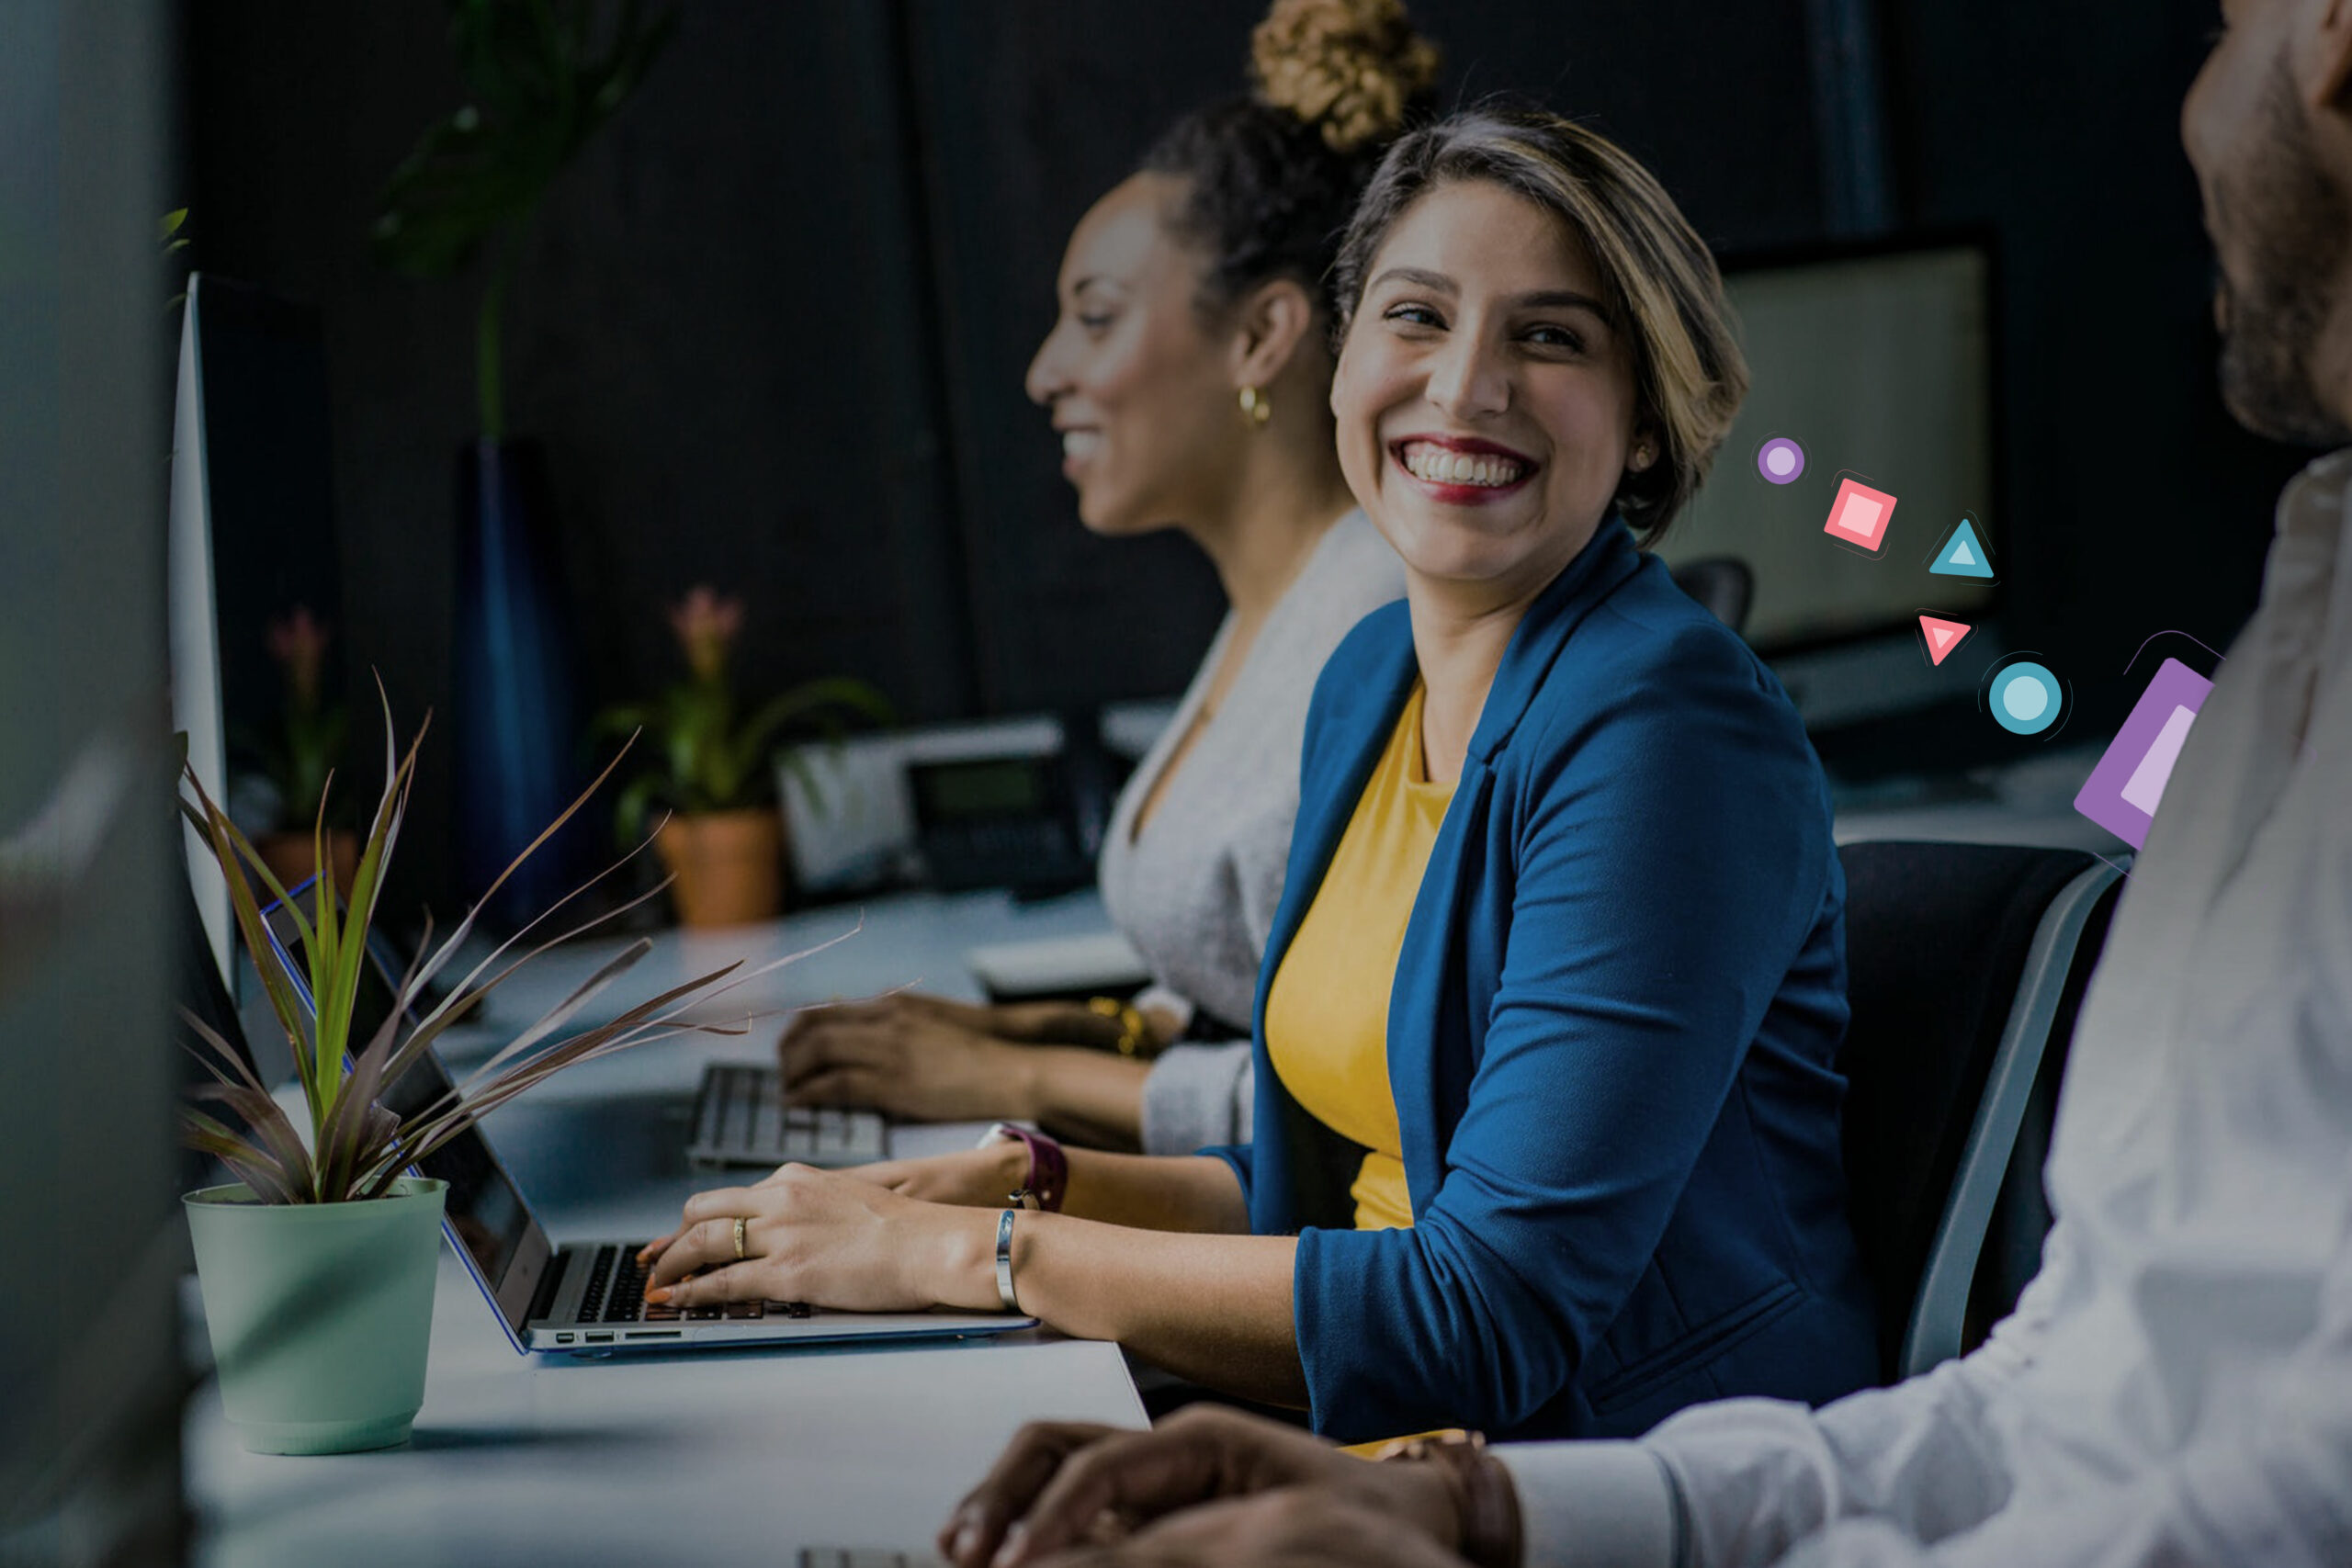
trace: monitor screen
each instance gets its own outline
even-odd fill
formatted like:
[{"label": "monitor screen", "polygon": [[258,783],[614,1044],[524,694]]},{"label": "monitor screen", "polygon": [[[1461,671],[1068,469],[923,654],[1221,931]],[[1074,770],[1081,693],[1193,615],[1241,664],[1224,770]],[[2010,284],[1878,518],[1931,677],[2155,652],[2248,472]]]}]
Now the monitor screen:
[{"label": "monitor screen", "polygon": [[[187,734],[189,761],[207,789],[254,833],[310,825],[288,796],[295,779],[287,719],[296,665],[323,642],[316,676],[322,712],[343,706],[345,670],[339,561],[332,505],[328,389],[322,326],[317,310],[231,280],[199,274],[189,280],[181,348],[173,457],[168,581],[175,728]],[[191,838],[191,868],[199,911],[218,962],[231,971],[231,923],[227,887]]]},{"label": "monitor screen", "polygon": [[[1766,655],[1912,628],[1923,607],[1974,622],[1994,611],[1998,586],[1925,570],[1939,543],[1968,513],[1984,532],[1996,565],[2003,543],[1993,488],[1991,261],[1982,245],[1961,243],[1726,270],[1726,285],[1751,375],[1751,389],[1702,491],[1659,550],[1670,564],[1719,554],[1742,558],[1755,571],[1755,595],[1745,634]],[[1833,503],[1846,477],[1895,499],[1882,553],[1872,556],[1824,537]],[[1758,449],[1772,437],[1791,437],[1804,451],[1803,471],[1788,483],[1770,482],[1758,468]]]}]

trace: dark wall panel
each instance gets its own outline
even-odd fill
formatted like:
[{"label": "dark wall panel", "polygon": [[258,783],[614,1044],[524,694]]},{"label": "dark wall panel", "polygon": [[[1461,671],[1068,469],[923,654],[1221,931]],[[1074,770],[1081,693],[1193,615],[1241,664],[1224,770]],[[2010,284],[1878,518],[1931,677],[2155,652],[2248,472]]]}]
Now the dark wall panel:
[{"label": "dark wall panel", "polygon": [[[691,0],[671,55],[551,197],[525,255],[509,330],[512,423],[549,444],[592,701],[650,689],[673,671],[660,601],[707,579],[752,601],[744,666],[757,683],[839,670],[871,677],[920,716],[1034,710],[1175,691],[1192,669],[1222,608],[1212,573],[1181,538],[1102,542],[1080,527],[1045,417],[1022,396],[1021,374],[1053,315],[1052,280],[1069,228],[1182,108],[1238,88],[1258,0],[1079,6],[1063,0]],[[2211,16],[2202,0],[1892,1],[1871,6],[1895,211],[1905,225],[1986,225],[1996,233],[2006,291],[2001,425],[2008,466],[1991,521],[2007,550],[2018,629],[2098,697],[2140,635],[2176,625],[2219,641],[2250,608],[2270,496],[2292,460],[2234,432],[2212,392],[2207,254],[2175,124]],[[294,0],[187,9],[194,228],[199,264],[318,302],[327,329],[349,667],[382,666],[406,716],[447,703],[453,451],[472,427],[471,329],[479,283],[411,284],[375,268],[366,241],[380,183],[425,124],[460,101],[436,5],[319,6]],[[1580,5],[1423,0],[1413,12],[1445,51],[1444,106],[1512,88],[1598,123],[1652,163],[1707,237],[1728,254],[1806,243],[1824,234],[1824,125],[1814,94],[1825,0],[1588,0]],[[446,745],[430,755],[414,839],[430,850],[443,838]]]}]

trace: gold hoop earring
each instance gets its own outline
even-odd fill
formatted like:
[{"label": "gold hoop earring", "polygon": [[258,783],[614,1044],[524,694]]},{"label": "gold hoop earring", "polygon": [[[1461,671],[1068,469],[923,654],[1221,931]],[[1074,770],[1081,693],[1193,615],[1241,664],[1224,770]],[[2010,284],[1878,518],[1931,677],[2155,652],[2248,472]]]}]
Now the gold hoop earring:
[{"label": "gold hoop earring", "polygon": [[1243,415],[1254,426],[1262,428],[1271,419],[1272,408],[1270,397],[1256,386],[1244,386],[1238,391],[1238,405]]}]

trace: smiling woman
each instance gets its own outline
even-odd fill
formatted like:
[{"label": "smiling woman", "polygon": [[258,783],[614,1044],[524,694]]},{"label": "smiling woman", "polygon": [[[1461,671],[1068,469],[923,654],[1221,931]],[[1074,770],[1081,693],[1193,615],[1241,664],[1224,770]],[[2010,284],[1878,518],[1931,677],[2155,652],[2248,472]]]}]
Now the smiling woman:
[{"label": "smiling woman", "polygon": [[[1282,1133],[1228,1153],[1258,1232],[1299,1232],[1294,1304],[1318,1423],[1342,1430],[1400,1430],[1464,1407],[1517,1430],[1632,1431],[1713,1389],[1822,1400],[1868,1381],[1876,1337],[1842,1197],[1833,1057],[1844,1026],[1842,899],[1822,777],[1786,695],[1744,645],[1680,594],[1627,525],[1656,539],[1700,481],[1746,388],[1713,259],[1648,172],[1600,136],[1544,114],[1481,110],[1402,139],[1365,192],[1336,269],[1342,345],[1331,396],[1342,467],[1368,514],[1406,561],[1408,603],[1368,617],[1328,666],[1311,715],[1289,894],[1269,945],[1258,1124]],[[1336,1190],[1352,1199],[1352,1227],[1333,1225]]]},{"label": "smiling woman", "polygon": [[[1063,1168],[1016,1144],[842,1176],[789,1167],[759,1187],[697,1196],[653,1274],[657,1289],[691,1305],[743,1294],[874,1307],[1017,1305],[1067,1333],[1117,1339],[1150,1360],[1238,1394],[1306,1405],[1318,1430],[1353,1439],[1468,1425],[1515,1436],[1632,1434],[1698,1398],[1737,1393],[1821,1402],[1865,1384],[1876,1365],[1875,1324],[1844,1204],[1834,1055],[1845,1025],[1842,900],[1823,778],[1788,698],[1752,654],[1635,545],[1631,519],[1654,537],[1699,482],[1745,384],[1712,258],[1648,174],[1597,135],[1547,116],[1477,111],[1405,136],[1375,174],[1342,246],[1337,315],[1346,325],[1329,401],[1340,466],[1370,520],[1403,557],[1407,598],[1363,619],[1325,666],[1306,721],[1297,823],[1257,987],[1253,1137],[1190,1159],[1069,1151]],[[1071,453],[1087,487],[1118,438]],[[1058,1213],[1004,1207],[1036,1194]]]}]

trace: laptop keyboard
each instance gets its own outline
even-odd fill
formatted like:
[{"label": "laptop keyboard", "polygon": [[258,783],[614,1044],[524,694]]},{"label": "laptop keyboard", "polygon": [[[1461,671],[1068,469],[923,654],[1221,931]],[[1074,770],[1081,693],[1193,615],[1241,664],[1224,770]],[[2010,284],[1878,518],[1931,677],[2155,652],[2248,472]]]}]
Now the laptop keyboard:
[{"label": "laptop keyboard", "polygon": [[594,1255],[588,1282],[579,1306],[577,1321],[583,1323],[660,1323],[687,1321],[755,1321],[772,1317],[805,1318],[814,1315],[814,1309],[803,1303],[771,1301],[743,1301],[691,1308],[647,1303],[642,1298],[649,1269],[637,1261],[638,1247],[608,1244],[598,1247]]},{"label": "laptop keyboard", "polygon": [[719,1064],[710,1068],[698,1122],[697,1145],[779,1163],[797,1162],[834,1166],[877,1161],[885,1157],[885,1123],[874,1111],[784,1104],[773,1068]]}]

